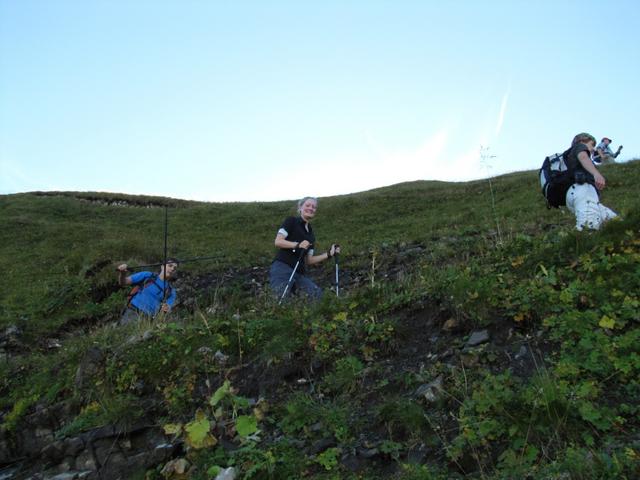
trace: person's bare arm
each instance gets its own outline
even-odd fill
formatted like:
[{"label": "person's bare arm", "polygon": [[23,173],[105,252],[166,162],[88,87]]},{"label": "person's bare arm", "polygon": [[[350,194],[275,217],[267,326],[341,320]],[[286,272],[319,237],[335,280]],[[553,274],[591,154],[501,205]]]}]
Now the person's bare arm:
[{"label": "person's bare arm", "polygon": [[578,159],[583,168],[588,172],[593,175],[597,189],[602,190],[605,186],[606,181],[604,177],[600,173],[591,160],[589,155],[587,152],[583,151],[578,154]]},{"label": "person's bare arm", "polygon": [[314,265],[327,260],[332,257],[337,253],[340,253],[340,246],[333,244],[327,252],[317,255],[311,256],[307,256],[306,261],[306,265]]},{"label": "person's bare arm", "polygon": [[118,273],[118,280],[120,285],[122,286],[127,285],[131,285],[132,283],[131,277],[127,275],[127,264],[122,264],[117,267]]},{"label": "person's bare arm", "polygon": [[277,233],[274,243],[277,248],[286,249],[293,249],[297,248],[308,249],[311,243],[306,240],[301,241],[303,242],[298,242],[287,240],[282,233]]}]

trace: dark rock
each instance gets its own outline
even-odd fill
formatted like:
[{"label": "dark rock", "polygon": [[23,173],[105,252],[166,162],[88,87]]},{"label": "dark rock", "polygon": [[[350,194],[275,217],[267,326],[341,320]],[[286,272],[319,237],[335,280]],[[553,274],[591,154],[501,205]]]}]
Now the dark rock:
[{"label": "dark rock", "polygon": [[102,439],[94,443],[94,454],[98,464],[102,466],[109,464],[112,469],[114,465],[119,465],[125,462],[126,459],[116,446],[112,439]]},{"label": "dark rock", "polygon": [[[6,467],[4,468],[0,467],[0,480],[9,480],[13,479],[18,472],[19,468],[15,466],[9,466],[11,467]],[[0,464],[4,463],[0,461]],[[1,445],[0,445],[1,448],[3,446]]]},{"label": "dark rock", "polygon": [[471,354],[467,353],[460,356],[463,365],[468,368],[474,367],[478,365],[480,362],[480,360],[479,356],[475,354]]},{"label": "dark rock", "polygon": [[228,355],[223,354],[220,350],[219,350],[215,352],[214,356],[214,360],[220,365],[225,365],[229,359]]},{"label": "dark rock", "polygon": [[47,477],[46,480],[78,480],[86,478],[94,472],[88,471],[68,471],[51,477]]},{"label": "dark rock", "polygon": [[312,455],[316,455],[326,450],[327,449],[336,445],[336,441],[332,438],[325,438],[315,442],[311,447],[310,452]]},{"label": "dark rock", "polygon": [[151,453],[151,457],[154,461],[154,463],[159,463],[167,459],[172,457],[177,450],[179,445],[163,443],[155,446],[155,447]]},{"label": "dark rock", "polygon": [[47,339],[46,344],[47,348],[50,349],[57,349],[62,347],[62,345],[59,339],[53,338],[49,338],[51,339]]},{"label": "dark rock", "polygon": [[450,349],[450,348],[446,350],[441,354],[441,358],[445,358],[445,359],[454,355],[454,353],[453,349]]},{"label": "dark rock", "polygon": [[90,347],[87,351],[84,357],[81,361],[76,372],[74,383],[76,389],[80,390],[95,378],[101,369],[105,358],[103,351],[99,348],[95,347]]},{"label": "dark rock", "polygon": [[[0,465],[7,464],[12,460],[12,456],[10,455],[10,451],[8,443],[4,438],[4,432],[0,430]],[[1,469],[0,472],[1,474]]]},{"label": "dark rock", "polygon": [[522,345],[519,350],[515,357],[516,360],[519,360],[527,355],[528,351],[526,347],[527,346]]},{"label": "dark rock", "polygon": [[90,431],[83,434],[81,437],[85,442],[94,442],[101,439],[110,437],[116,435],[117,433],[116,427],[112,425],[108,425]]},{"label": "dark rock", "polygon": [[314,432],[318,432],[322,430],[323,428],[323,426],[322,422],[316,422],[309,427],[310,431]]},{"label": "dark rock", "polygon": [[424,445],[421,445],[416,448],[409,450],[407,453],[407,462],[413,464],[421,464],[425,461],[427,453],[426,449]]},{"label": "dark rock", "polygon": [[43,457],[48,460],[54,462],[58,462],[64,458],[65,454],[64,441],[60,440],[51,443],[45,446],[40,452]]},{"label": "dark rock", "polygon": [[0,346],[7,347],[18,347],[22,344],[19,339],[22,334],[22,330],[18,326],[14,325],[9,325],[0,335]]},{"label": "dark rock", "polygon": [[144,469],[149,465],[154,463],[156,461],[155,456],[152,452],[142,452],[132,456],[126,457],[126,463],[125,461],[126,469],[130,471]]},{"label": "dark rock", "polygon": [[443,383],[443,376],[439,376],[434,380],[427,384],[422,385],[416,390],[415,395],[418,398],[423,398],[427,400],[427,402],[432,403],[436,402],[440,397],[442,391]]},{"label": "dark rock", "polygon": [[137,450],[149,449],[152,445],[158,446],[167,444],[163,431],[159,428],[148,428],[143,426],[139,428],[132,429],[130,435],[129,433],[130,448]]},{"label": "dark rock", "polygon": [[464,348],[474,347],[475,346],[488,342],[490,338],[488,330],[477,331],[472,333],[470,337],[466,343]]},{"label": "dark rock", "polygon": [[347,469],[352,472],[356,472],[363,469],[364,463],[363,459],[359,458],[354,455],[347,455],[341,460],[341,464]]},{"label": "dark rock", "polygon": [[97,466],[93,455],[89,450],[84,450],[76,456],[75,461],[75,467],[79,469],[88,470],[96,470]]},{"label": "dark rock", "polygon": [[357,448],[357,456],[366,459],[370,459],[380,454],[378,448]]}]

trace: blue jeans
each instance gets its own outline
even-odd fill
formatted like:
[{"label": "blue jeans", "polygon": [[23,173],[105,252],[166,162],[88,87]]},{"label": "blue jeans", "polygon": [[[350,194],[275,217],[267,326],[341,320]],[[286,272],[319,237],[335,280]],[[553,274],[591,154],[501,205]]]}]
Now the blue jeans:
[{"label": "blue jeans", "polygon": [[[282,262],[277,260],[272,263],[270,270],[270,285],[273,292],[279,299],[284,292],[293,271],[293,268]],[[289,291],[286,292],[289,297],[291,294],[301,292],[314,300],[318,300],[322,294],[322,289],[316,285],[313,281],[300,273],[296,272]]]}]

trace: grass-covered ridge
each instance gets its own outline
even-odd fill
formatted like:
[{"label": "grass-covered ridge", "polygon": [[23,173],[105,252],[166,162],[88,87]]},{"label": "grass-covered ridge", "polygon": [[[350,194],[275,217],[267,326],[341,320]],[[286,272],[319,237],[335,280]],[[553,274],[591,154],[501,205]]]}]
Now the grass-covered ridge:
[{"label": "grass-covered ridge", "polygon": [[[7,436],[20,429],[22,420],[36,408],[71,398],[71,417],[56,432],[59,439],[105,424],[129,425],[144,417],[164,426],[181,443],[193,478],[209,478],[218,467],[237,466],[243,478],[522,478],[632,478],[639,465],[638,408],[640,401],[640,325],[640,212],[637,192],[640,164],[636,161],[602,168],[609,184],[602,201],[623,216],[598,233],[574,232],[572,214],[546,208],[534,172],[521,172],[490,179],[465,183],[413,182],[361,193],[320,199],[316,229],[320,250],[333,241],[343,245],[344,298],[328,297],[317,306],[293,304],[280,308],[248,278],[262,280],[274,253],[273,239],[280,221],[293,211],[293,202],[215,204],[149,197],[78,193],[9,195],[0,198],[0,255],[7,271],[0,282],[0,329],[15,326],[22,332],[0,365],[2,426]],[[173,318],[129,329],[112,328],[126,293],[116,287],[116,263],[150,264],[162,259],[165,204],[169,209],[169,254],[181,258],[221,254],[217,259],[183,265],[179,287],[183,305]],[[104,353],[103,365],[89,384],[73,385],[78,364],[92,346]],[[472,347],[465,344],[472,332],[486,329],[492,340]],[[326,288],[330,284],[331,264],[315,273]],[[434,381],[433,398],[415,392]],[[152,333],[143,341],[129,341],[146,330]],[[224,363],[213,357],[218,349],[229,357]],[[224,438],[239,448],[222,448]]]}]

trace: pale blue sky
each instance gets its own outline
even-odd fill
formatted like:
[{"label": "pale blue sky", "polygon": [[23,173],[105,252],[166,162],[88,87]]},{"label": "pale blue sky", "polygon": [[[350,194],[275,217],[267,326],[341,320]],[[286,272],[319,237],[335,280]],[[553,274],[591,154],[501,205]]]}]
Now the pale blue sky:
[{"label": "pale blue sky", "polygon": [[[537,168],[547,154],[567,148],[574,134],[584,131],[613,138],[613,148],[624,144],[621,160],[640,157],[638,137],[640,58],[640,5],[639,1],[428,1],[286,1],[0,0],[0,194],[39,190],[107,191],[211,201],[289,200],[306,195],[324,196],[355,192],[414,179],[460,181]],[[480,159],[480,146],[488,146],[492,158],[487,164]]]}]

